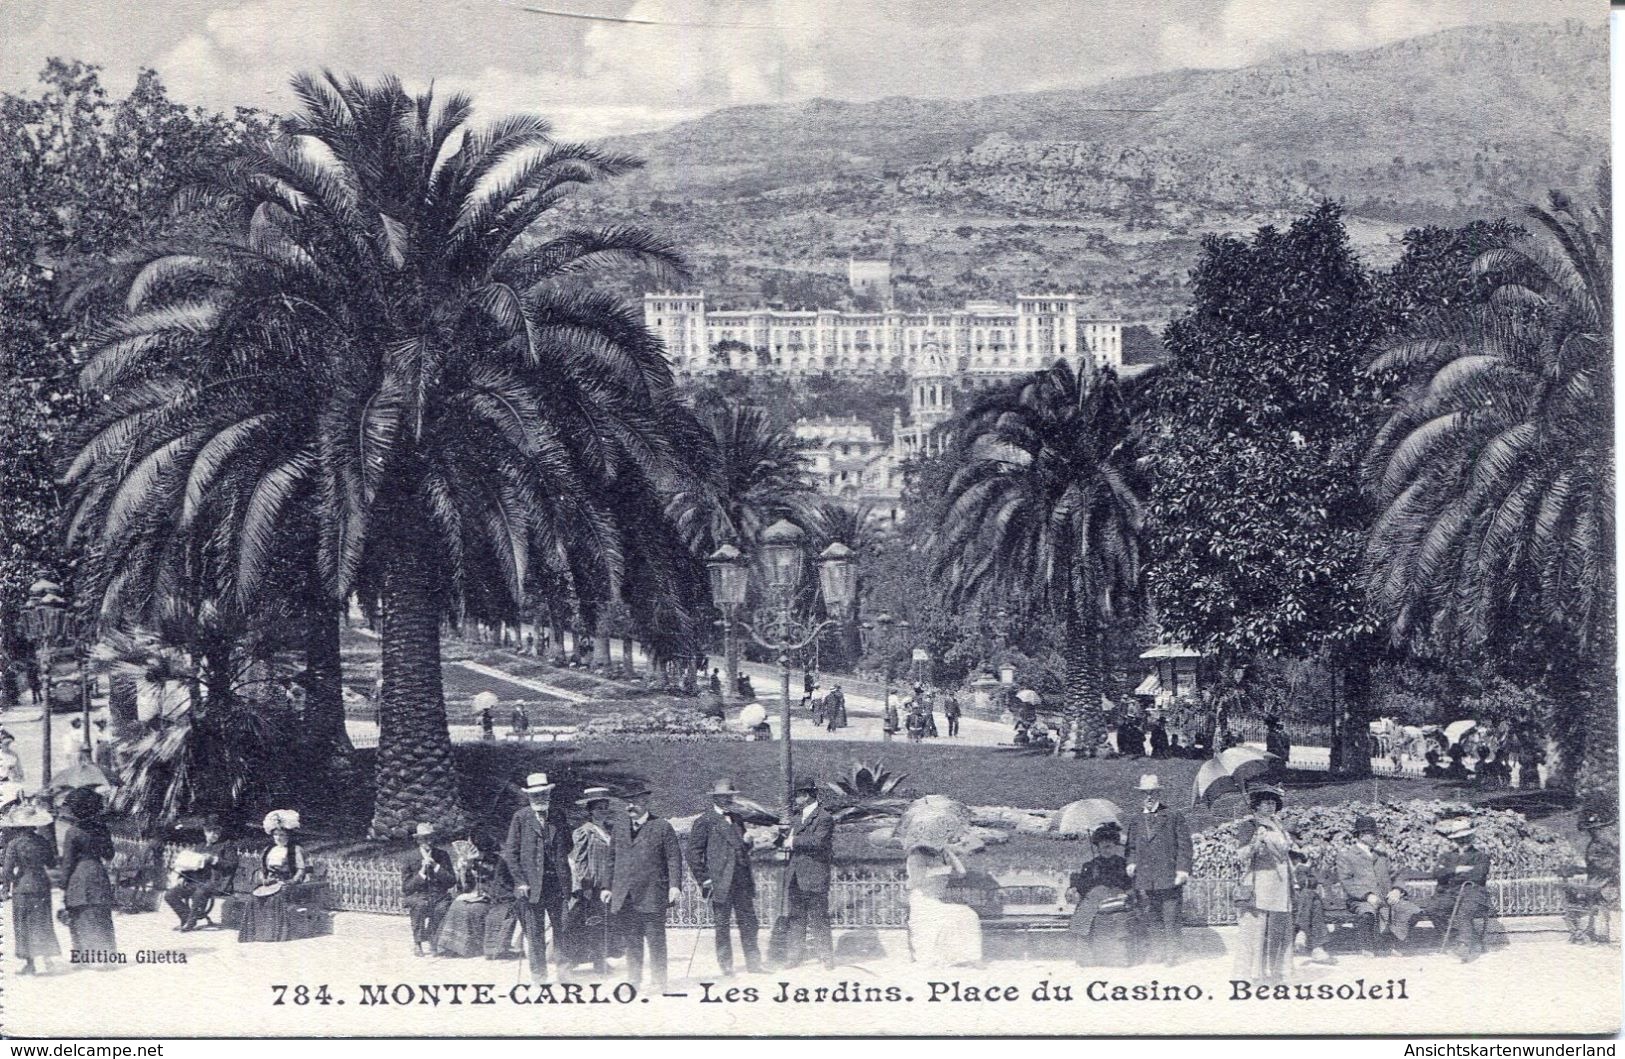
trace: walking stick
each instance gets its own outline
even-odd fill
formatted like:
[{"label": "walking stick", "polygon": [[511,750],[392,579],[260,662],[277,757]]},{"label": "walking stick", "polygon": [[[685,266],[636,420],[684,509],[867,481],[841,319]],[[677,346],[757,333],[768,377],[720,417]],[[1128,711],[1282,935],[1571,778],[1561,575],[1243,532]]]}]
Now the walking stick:
[{"label": "walking stick", "polygon": [[1455,927],[1457,917],[1465,892],[1465,882],[1458,890],[1458,894],[1454,902],[1438,951],[1442,953],[1447,950],[1451,934]]}]

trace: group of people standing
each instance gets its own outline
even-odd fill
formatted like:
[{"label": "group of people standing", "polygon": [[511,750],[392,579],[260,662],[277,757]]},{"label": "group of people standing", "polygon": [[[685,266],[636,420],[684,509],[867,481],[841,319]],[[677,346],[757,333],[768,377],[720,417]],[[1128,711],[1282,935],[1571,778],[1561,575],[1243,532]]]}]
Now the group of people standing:
[{"label": "group of people standing", "polygon": [[[95,791],[85,788],[67,792],[55,816],[43,800],[24,800],[7,807],[4,818],[6,837],[4,853],[0,855],[0,890],[12,905],[11,953],[22,960],[22,975],[48,971],[62,953],[52,912],[52,889],[59,886],[63,893],[62,919],[68,929],[73,962],[112,967],[117,947],[112,914],[115,892],[109,866],[115,854],[110,833],[102,817],[102,801]],[[59,837],[54,824],[59,820],[63,826]]]},{"label": "group of people standing", "polygon": [[1394,942],[1404,942],[1418,920],[1428,919],[1443,947],[1452,947],[1464,963],[1482,954],[1490,906],[1487,886],[1492,864],[1488,854],[1474,845],[1475,827],[1467,817],[1444,822],[1440,830],[1453,846],[1429,872],[1437,887],[1425,906],[1413,903],[1399,882],[1373,817],[1361,815],[1354,823],[1354,840],[1337,848],[1331,858],[1317,866],[1300,837],[1288,832],[1278,816],[1286,800],[1280,786],[1259,782],[1246,790],[1250,813],[1239,828],[1237,859],[1241,872],[1236,891],[1240,931],[1234,978],[1271,985],[1289,979],[1293,948],[1307,952],[1315,962],[1335,963],[1325,950],[1332,919],[1352,919],[1363,955],[1372,956],[1390,952]]},{"label": "group of people standing", "polygon": [[[736,927],[746,970],[764,970],[756,908],[756,885],[746,821],[735,806],[739,791],[729,779],[712,786],[711,809],[697,817],[684,842],[669,821],[652,814],[652,790],[639,786],[613,793],[606,788],[587,788],[574,803],[585,815],[573,829],[552,798],[556,787],[545,773],[532,773],[522,785],[528,804],[513,813],[499,853],[489,861],[472,841],[455,842],[451,853],[439,846],[433,825],[419,824],[416,849],[401,862],[402,887],[416,954],[499,958],[508,953],[517,927],[534,982],[546,982],[551,968],[561,980],[571,979],[586,964],[597,977],[608,973],[608,959],[624,955],[627,980],[664,988],[668,979],[667,913],[682,897],[684,864],[693,876],[713,914],[716,958],[723,976],[735,973],[732,933]],[[809,940],[826,967],[834,964],[828,905],[834,818],[820,805],[816,781],[796,783],[797,815],[778,829],[775,843],[784,858],[784,881],[775,937],[783,951],[778,966],[795,966],[803,960]]]},{"label": "group of people standing", "polygon": [[958,738],[963,711],[957,693],[953,689],[939,690],[927,689],[923,683],[915,682],[910,695],[902,704],[901,710],[888,694],[883,711],[882,733],[884,741],[891,741],[899,731],[904,732],[910,742],[920,742],[927,738],[936,738],[942,735],[936,720],[936,708],[941,705],[948,738]]}]

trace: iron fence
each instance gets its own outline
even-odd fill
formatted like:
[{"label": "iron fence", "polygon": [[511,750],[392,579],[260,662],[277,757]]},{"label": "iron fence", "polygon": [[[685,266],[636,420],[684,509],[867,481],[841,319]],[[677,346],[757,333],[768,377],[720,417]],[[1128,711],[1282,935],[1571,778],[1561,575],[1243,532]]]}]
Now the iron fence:
[{"label": "iron fence", "polygon": [[[846,864],[836,867],[830,893],[831,924],[839,928],[899,928],[907,925],[908,890],[903,866],[895,862]],[[393,858],[307,851],[314,879],[325,887],[328,909],[404,916],[399,862]],[[984,918],[1000,915],[1006,907],[1054,906],[1058,917],[1070,910],[1064,899],[1069,880],[1066,871],[1025,870],[1009,875],[1011,886],[1000,885],[997,877],[982,875],[951,892],[952,899],[975,907]],[[1555,874],[1491,878],[1488,888],[1493,914],[1498,917],[1560,915],[1564,910],[1564,880]],[[1191,926],[1218,926],[1236,923],[1235,878],[1192,878],[1184,889],[1184,919]],[[668,926],[699,928],[713,925],[711,906],[691,877],[685,875],[682,896],[668,914]],[[781,873],[773,863],[762,863],[756,869],[758,913],[769,922],[781,911]],[[114,841],[121,859],[132,864],[142,853],[144,842],[115,834]],[[1436,889],[1432,879],[1402,883],[1414,901],[1424,904]],[[163,846],[160,865],[166,873],[181,845]],[[247,856],[242,873],[250,873],[258,860]]]}]

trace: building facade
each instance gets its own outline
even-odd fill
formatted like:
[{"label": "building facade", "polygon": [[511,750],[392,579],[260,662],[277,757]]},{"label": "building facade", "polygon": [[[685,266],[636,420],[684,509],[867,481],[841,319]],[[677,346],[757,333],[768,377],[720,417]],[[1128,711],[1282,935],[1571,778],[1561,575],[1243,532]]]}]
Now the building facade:
[{"label": "building facade", "polygon": [[706,375],[726,370],[787,375],[865,375],[895,373],[916,375],[925,363],[943,367],[963,388],[1045,368],[1059,360],[1117,369],[1122,365],[1122,321],[1091,316],[1078,294],[1021,295],[1013,305],[972,301],[960,309],[924,312],[849,312],[830,309],[791,311],[764,309],[708,310],[703,293],[649,293],[644,298],[645,324],[662,339],[675,372],[686,375]]}]

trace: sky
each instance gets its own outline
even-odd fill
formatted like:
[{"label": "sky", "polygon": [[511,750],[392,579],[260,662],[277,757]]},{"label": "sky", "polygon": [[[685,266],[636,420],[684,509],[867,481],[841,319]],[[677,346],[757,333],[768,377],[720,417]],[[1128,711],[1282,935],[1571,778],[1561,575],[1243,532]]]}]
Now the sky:
[{"label": "sky", "polygon": [[[369,76],[393,72],[410,86],[469,90],[483,113],[540,112],[567,136],[590,137],[657,128],[725,106],[783,102],[818,97],[861,101],[893,95],[953,98],[1070,87],[1184,67],[1238,67],[1286,53],[1363,48],[1458,25],[1534,18],[1528,0],[1001,0],[0,0],[0,91],[28,91],[47,57],[77,58],[101,64],[112,89],[125,90],[142,66],[156,68],[177,100],[223,109],[240,104],[278,111],[290,107],[287,79],[294,71],[327,68]],[[1603,18],[1598,0],[1539,0],[1538,18]]]}]

